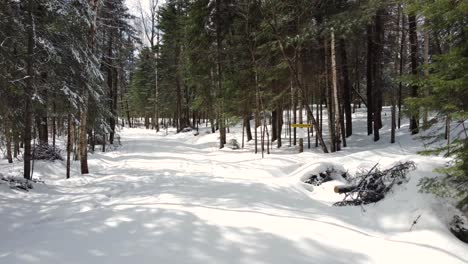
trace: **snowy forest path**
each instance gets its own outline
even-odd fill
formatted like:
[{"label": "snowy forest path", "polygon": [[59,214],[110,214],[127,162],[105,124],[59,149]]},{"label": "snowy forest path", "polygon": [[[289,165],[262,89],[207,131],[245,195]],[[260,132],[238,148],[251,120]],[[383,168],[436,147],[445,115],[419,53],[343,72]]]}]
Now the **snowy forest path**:
[{"label": "snowy forest path", "polygon": [[357,207],[332,207],[329,203],[315,199],[299,183],[298,175],[307,170],[306,157],[289,153],[269,155],[264,159],[248,150],[217,150],[215,134],[196,137],[189,133],[167,134],[141,129],[127,129],[122,132],[122,146],[111,152],[92,154],[89,159],[91,174],[86,176],[74,176],[68,180],[63,179],[60,170],[54,171],[56,165],[42,164],[38,171],[56,173],[47,186],[37,185],[37,190],[19,197],[15,196],[15,203],[8,203],[0,196],[0,212],[8,217],[3,222],[8,226],[0,229],[0,263],[178,263],[214,263],[242,264],[253,263],[350,263],[404,263],[404,256],[412,254],[422,256],[429,254],[434,263],[464,263],[465,259],[442,248],[395,235],[407,228],[389,229],[384,225],[387,217],[397,217],[391,212],[380,216],[384,221],[376,221],[372,212],[365,214]]}]

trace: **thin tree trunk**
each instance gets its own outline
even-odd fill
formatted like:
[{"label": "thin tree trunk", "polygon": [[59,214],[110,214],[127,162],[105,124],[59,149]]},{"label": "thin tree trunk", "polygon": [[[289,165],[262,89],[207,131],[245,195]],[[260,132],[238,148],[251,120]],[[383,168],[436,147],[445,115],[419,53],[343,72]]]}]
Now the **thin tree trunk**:
[{"label": "thin tree trunk", "polygon": [[220,149],[224,148],[226,141],[226,130],[225,126],[224,105],[224,92],[222,82],[223,82],[222,57],[222,52],[223,48],[222,45],[221,16],[221,0],[215,0],[216,15],[215,16],[216,30],[217,64],[216,62],[217,70],[217,86],[219,94],[218,98],[220,107],[219,111],[220,111],[219,115],[220,119],[219,118],[220,130]]},{"label": "thin tree trunk", "polygon": [[[298,118],[299,124],[303,124],[303,109],[302,104],[307,104],[306,99],[307,98],[301,98],[301,97],[298,92],[297,97],[297,101],[299,106],[298,109]],[[303,73],[303,65],[302,56],[302,52],[299,48],[298,55],[297,67],[298,71],[298,79],[301,80],[301,83],[306,83],[304,82]],[[303,130],[302,131],[301,136],[298,143],[299,145],[299,153],[302,153],[304,150],[304,128],[299,128]]]},{"label": "thin tree trunk", "polygon": [[[292,123],[295,124],[297,124],[297,106],[296,89],[295,91],[293,84],[291,87],[291,91],[292,109],[293,119]],[[293,129],[293,145],[295,146],[297,142],[297,129],[295,126]]]},{"label": "thin tree trunk", "polygon": [[112,57],[113,59],[113,39],[112,32],[108,34],[107,61],[107,81],[109,101],[108,100],[109,111],[111,114],[109,118],[109,125],[111,129],[109,138],[110,144],[113,144],[115,128],[114,107],[114,73],[112,63],[113,65]]},{"label": "thin tree trunk", "polygon": [[341,149],[341,124],[340,103],[338,98],[337,75],[336,62],[335,41],[334,32],[332,28],[331,33],[331,60],[332,78],[333,98],[333,102],[335,114],[335,129],[336,151],[340,151]]},{"label": "thin tree trunk", "polygon": [[447,156],[451,155],[450,154],[450,149],[451,139],[450,135],[451,133],[451,129],[450,125],[451,123],[451,119],[449,115],[447,115],[446,118],[446,131],[447,147]]},{"label": "thin tree trunk", "polygon": [[373,93],[374,97],[373,110],[373,127],[374,141],[378,141],[380,138],[380,130],[382,127],[382,121],[381,116],[383,100],[383,94],[382,90],[383,82],[383,67],[382,63],[383,59],[383,22],[382,20],[385,13],[383,9],[379,9],[376,13],[375,18],[375,32],[374,36],[375,42],[374,55],[373,81],[374,79]]},{"label": "thin tree trunk", "polygon": [[343,86],[343,104],[344,112],[346,123],[345,125],[346,129],[346,137],[352,136],[352,120],[351,97],[351,89],[350,85],[348,69],[347,60],[346,47],[344,39],[340,37],[341,65],[342,63]]},{"label": "thin tree trunk", "polygon": [[72,147],[72,128],[71,130],[72,124],[72,120],[71,113],[68,113],[67,118],[67,147],[66,149],[67,153],[66,172],[66,178],[69,179],[70,177],[70,173],[71,163],[70,163]]},{"label": "thin tree trunk", "polygon": [[80,162],[81,174],[88,174],[89,172],[87,155],[88,153],[87,130],[87,121],[88,115],[87,115],[88,96],[86,91],[85,94],[85,101],[84,106],[81,112],[80,117],[79,149],[80,153]]},{"label": "thin tree trunk", "polygon": [[12,151],[11,146],[12,148],[12,132],[11,134],[12,126],[11,117],[9,113],[8,112],[5,116],[5,134],[6,152],[7,150],[6,157],[9,163],[13,163]]},{"label": "thin tree trunk", "polygon": [[370,135],[373,133],[373,112],[374,106],[373,108],[374,103],[373,96],[373,83],[374,85],[373,77],[373,73],[374,59],[373,52],[374,47],[373,42],[373,26],[368,24],[367,29],[367,61],[366,68],[367,90],[367,134]]},{"label": "thin tree trunk", "polygon": [[[88,153],[87,144],[88,146],[87,137],[88,115],[89,97],[87,89],[83,84],[83,88],[82,94],[84,101],[80,116],[79,146],[80,156],[80,162],[81,174],[89,174],[87,155]],[[96,29],[97,19],[99,4],[98,0],[88,0],[90,4],[92,13],[92,22],[90,26],[89,40],[88,44],[91,51],[94,51],[95,47],[95,43]]]},{"label": "thin tree trunk", "polygon": [[244,117],[242,124],[242,142],[241,146],[242,150],[244,148],[245,134],[245,127],[246,121],[245,123],[245,119]]},{"label": "thin tree trunk", "polygon": [[325,61],[325,76],[326,80],[327,98],[327,102],[328,120],[331,148],[331,152],[336,152],[336,136],[335,127],[336,129],[335,122],[334,109],[333,96],[333,88],[330,88],[329,83],[329,72],[328,51],[329,51],[328,46],[328,42],[325,38],[324,43],[325,51],[323,55],[324,55]]},{"label": "thin tree trunk", "polygon": [[[402,15],[401,35],[400,44],[400,53],[399,70],[399,74],[400,80],[403,75],[403,71],[405,62],[404,57],[405,59],[405,48],[406,38],[405,21],[406,23],[405,15]],[[403,102],[402,93],[403,85],[401,81],[399,82],[398,95],[398,128],[399,130],[401,126],[402,110],[402,100]]]},{"label": "thin tree trunk", "polygon": [[56,116],[56,105],[55,98],[54,96],[52,108],[53,113],[52,120],[52,145],[55,150],[56,144],[56,140],[57,128],[56,121],[57,123]]},{"label": "thin tree trunk", "polygon": [[[429,35],[429,31],[427,28],[424,33],[424,62],[425,66],[424,73],[425,78],[428,78],[429,76],[429,67],[428,69],[429,63],[429,43],[430,39]],[[427,127],[428,117],[428,112],[426,107],[424,107],[423,110],[423,128]],[[428,94],[424,91],[422,92],[426,95]]]},{"label": "thin tree trunk", "polygon": [[[410,51],[411,63],[411,72],[413,76],[417,78],[418,74],[418,46],[417,29],[417,25],[416,18],[415,14],[411,14],[408,16],[409,30]],[[419,117],[418,113],[412,113],[410,120],[410,127],[411,134],[417,134],[419,131]],[[411,87],[411,97],[418,97],[418,86],[413,84]]]},{"label": "thin tree trunk", "polygon": [[276,124],[277,131],[277,148],[280,148],[282,145],[282,136],[283,118],[283,109],[281,104],[279,102],[277,110],[277,119],[276,117],[277,125]]}]

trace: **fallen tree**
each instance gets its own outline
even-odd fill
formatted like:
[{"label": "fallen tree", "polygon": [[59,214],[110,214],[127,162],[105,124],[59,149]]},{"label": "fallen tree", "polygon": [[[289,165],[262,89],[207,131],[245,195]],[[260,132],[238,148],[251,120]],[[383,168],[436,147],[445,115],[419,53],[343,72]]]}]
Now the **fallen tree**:
[{"label": "fallen tree", "polygon": [[409,161],[407,162],[398,164],[386,170],[381,171],[377,168],[378,164],[375,165],[372,169],[367,172],[361,173],[361,175],[356,177],[351,180],[350,184],[335,186],[334,191],[337,193],[346,194],[343,200],[334,204],[336,206],[359,205],[373,203],[377,202],[384,198],[386,194],[390,191],[395,184],[400,185],[407,180],[406,174],[411,170],[416,168],[414,162]]}]

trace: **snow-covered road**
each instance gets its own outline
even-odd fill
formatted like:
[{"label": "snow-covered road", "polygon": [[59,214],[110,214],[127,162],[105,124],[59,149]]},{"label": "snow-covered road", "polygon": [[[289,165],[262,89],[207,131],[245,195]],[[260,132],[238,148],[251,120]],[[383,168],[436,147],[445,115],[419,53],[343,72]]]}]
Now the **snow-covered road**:
[{"label": "snow-covered road", "polygon": [[[428,195],[416,193],[417,179],[413,180],[378,204],[361,207],[331,207],[332,203],[341,197],[331,192],[334,182],[327,183],[313,190],[307,190],[300,181],[301,176],[325,166],[342,166],[351,172],[361,167],[379,162],[384,166],[403,159],[417,160],[418,169],[413,176],[430,174],[440,160],[423,158],[400,146],[380,147],[366,152],[352,147],[341,153],[325,156],[319,153],[293,154],[292,148],[277,151],[263,159],[249,150],[217,150],[216,135],[166,134],[142,129],[127,129],[122,132],[122,147],[112,152],[91,155],[89,176],[78,176],[77,171],[78,163],[74,164],[75,175],[69,180],[63,179],[64,168],[62,163],[38,163],[36,171],[46,181],[46,185],[37,184],[31,193],[23,193],[0,186],[0,263],[100,263],[214,263],[276,263],[280,264],[297,263],[468,263],[468,246],[460,242],[449,233],[440,210],[440,201]],[[417,225],[409,232],[412,222],[418,215],[422,215]]]}]

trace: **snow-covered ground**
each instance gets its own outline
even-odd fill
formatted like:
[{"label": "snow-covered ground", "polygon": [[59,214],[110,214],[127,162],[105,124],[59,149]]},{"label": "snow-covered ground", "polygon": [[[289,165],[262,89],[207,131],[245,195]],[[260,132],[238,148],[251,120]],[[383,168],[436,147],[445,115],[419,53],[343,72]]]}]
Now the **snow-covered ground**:
[{"label": "snow-covered ground", "polygon": [[[91,174],[83,176],[78,175],[79,163],[73,163],[73,177],[68,180],[64,179],[65,169],[63,162],[48,163],[36,162],[35,175],[45,180],[46,184],[35,184],[35,188],[28,193],[8,188],[6,184],[0,184],[0,263],[200,263],[246,263],[347,263],[468,263],[468,246],[455,238],[446,227],[453,210],[445,201],[428,194],[418,193],[417,183],[421,177],[434,175],[433,169],[444,164],[445,159],[437,157],[423,157],[416,154],[422,144],[408,136],[406,125],[397,133],[397,144],[390,145],[388,126],[383,128],[381,141],[376,143],[365,135],[364,112],[358,112],[354,118],[363,121],[355,124],[355,135],[348,139],[349,147],[338,153],[322,154],[320,150],[313,148],[301,154],[284,139],[284,147],[280,149],[273,148],[271,155],[254,155],[252,141],[242,150],[218,149],[217,134],[210,134],[204,128],[197,137],[192,133],[156,132],[143,129],[125,129],[121,131],[122,147],[112,152],[91,154],[89,163]],[[418,170],[409,173],[410,181],[398,187],[381,202],[360,207],[332,207],[333,203],[343,198],[332,191],[337,182],[328,182],[314,188],[301,182],[306,176],[330,167],[340,168],[352,174],[361,169],[369,169],[377,163],[384,169],[397,162],[415,160]],[[0,174],[16,174],[21,168],[21,164],[8,165],[4,160],[0,162]],[[241,141],[240,127],[231,129],[228,139],[236,138]],[[413,227],[413,221],[421,216]]]}]

